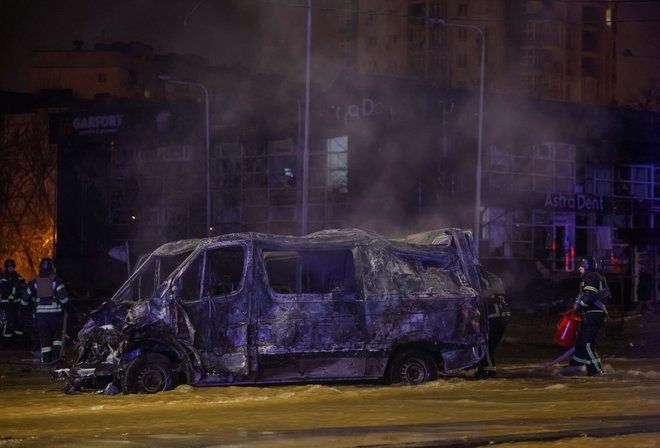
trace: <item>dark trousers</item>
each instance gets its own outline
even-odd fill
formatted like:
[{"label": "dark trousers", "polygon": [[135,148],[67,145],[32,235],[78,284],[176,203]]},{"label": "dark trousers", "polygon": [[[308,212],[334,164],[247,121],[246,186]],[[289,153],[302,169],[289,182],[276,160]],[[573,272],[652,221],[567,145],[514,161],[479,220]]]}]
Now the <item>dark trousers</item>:
[{"label": "dark trousers", "polygon": [[598,334],[605,322],[605,313],[599,310],[597,311],[589,311],[583,314],[583,319],[575,347],[575,351],[569,365],[586,365],[587,373],[590,376],[603,373],[601,362],[596,349],[596,342]]},{"label": "dark trousers", "polygon": [[63,312],[56,313],[36,313],[36,322],[41,348],[41,359],[43,363],[48,363],[59,359],[63,342],[62,338],[63,326]]},{"label": "dark trousers", "polygon": [[504,335],[507,324],[507,319],[504,317],[495,317],[490,319],[489,320],[489,327],[487,349],[487,353],[481,360],[478,367],[479,371],[490,372],[496,372],[495,353]]},{"label": "dark trousers", "polygon": [[6,318],[6,323],[3,332],[2,336],[4,340],[10,340],[14,336],[22,336],[22,327],[20,324],[20,305],[14,301],[10,301],[2,303],[2,309],[4,310]]}]

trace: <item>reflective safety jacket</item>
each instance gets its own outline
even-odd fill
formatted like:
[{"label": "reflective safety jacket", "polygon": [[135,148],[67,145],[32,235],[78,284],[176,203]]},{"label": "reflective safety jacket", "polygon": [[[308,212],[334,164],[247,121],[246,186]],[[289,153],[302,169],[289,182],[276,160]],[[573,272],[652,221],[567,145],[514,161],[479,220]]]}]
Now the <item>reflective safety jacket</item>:
[{"label": "reflective safety jacket", "polygon": [[29,305],[30,300],[35,303],[35,310],[37,314],[46,313],[57,313],[62,312],[63,306],[67,306],[69,302],[68,294],[62,280],[55,274],[48,270],[41,270],[40,275],[28,283],[26,298],[20,302],[24,305]]},{"label": "reflective safety jacket", "polygon": [[10,272],[6,270],[0,278],[0,303],[8,303],[20,300],[23,295],[26,285],[25,280],[16,271]]},{"label": "reflective safety jacket", "polygon": [[606,281],[598,272],[589,271],[584,273],[580,286],[580,293],[576,302],[582,312],[603,312],[607,314],[607,310],[603,301],[609,294],[609,289]]}]

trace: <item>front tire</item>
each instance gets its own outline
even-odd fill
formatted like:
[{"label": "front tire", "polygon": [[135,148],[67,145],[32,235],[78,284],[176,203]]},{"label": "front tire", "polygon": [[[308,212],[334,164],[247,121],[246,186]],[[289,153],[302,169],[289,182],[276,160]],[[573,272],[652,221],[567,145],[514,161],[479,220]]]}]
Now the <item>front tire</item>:
[{"label": "front tire", "polygon": [[175,385],[171,362],[166,356],[158,353],[145,353],[130,361],[122,376],[121,381],[122,390],[124,394],[150,393],[150,394],[173,389]]},{"label": "front tire", "polygon": [[388,371],[388,379],[390,384],[403,383],[409,385],[415,385],[438,379],[438,368],[436,363],[432,356],[426,351],[413,349],[400,352],[394,355],[390,363]]}]

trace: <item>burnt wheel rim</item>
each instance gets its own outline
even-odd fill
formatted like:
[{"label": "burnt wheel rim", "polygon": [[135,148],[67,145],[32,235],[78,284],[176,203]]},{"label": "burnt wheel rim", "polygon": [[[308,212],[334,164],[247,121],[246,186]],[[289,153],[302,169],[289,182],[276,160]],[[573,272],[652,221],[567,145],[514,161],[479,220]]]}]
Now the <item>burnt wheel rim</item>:
[{"label": "burnt wheel rim", "polygon": [[148,366],[142,369],[138,378],[138,383],[140,390],[149,393],[154,393],[162,391],[164,389],[166,381],[166,374],[163,369],[157,366]]},{"label": "burnt wheel rim", "polygon": [[419,384],[425,382],[428,378],[428,369],[425,363],[419,359],[413,358],[415,359],[410,359],[403,363],[400,370],[400,377],[403,382],[410,384]]}]

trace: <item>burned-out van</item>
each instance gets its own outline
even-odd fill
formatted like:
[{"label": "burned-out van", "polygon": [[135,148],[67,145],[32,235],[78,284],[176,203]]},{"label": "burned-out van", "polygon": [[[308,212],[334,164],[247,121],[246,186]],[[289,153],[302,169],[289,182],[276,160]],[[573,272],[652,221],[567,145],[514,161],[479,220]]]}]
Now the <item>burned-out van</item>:
[{"label": "burned-out van", "polygon": [[322,231],[301,237],[245,233],[167,243],[150,254],[112,298],[95,311],[79,335],[80,355],[73,367],[57,371],[72,390],[92,388],[129,393],[153,393],[185,383],[199,386],[352,380],[382,380],[414,384],[436,379],[439,371],[448,372],[473,367],[483,355],[486,346],[487,324],[479,309],[479,274],[471,233],[456,229],[444,229],[414,235],[398,240],[389,240],[375,234],[353,229]]}]

